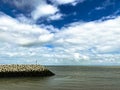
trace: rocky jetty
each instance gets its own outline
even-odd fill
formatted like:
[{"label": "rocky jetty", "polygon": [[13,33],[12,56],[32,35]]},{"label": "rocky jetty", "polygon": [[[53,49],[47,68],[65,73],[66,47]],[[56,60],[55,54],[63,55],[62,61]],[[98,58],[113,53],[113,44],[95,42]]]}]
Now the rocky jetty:
[{"label": "rocky jetty", "polygon": [[51,76],[55,74],[53,73],[45,67],[40,65],[0,65],[0,77],[36,77],[47,76]]}]

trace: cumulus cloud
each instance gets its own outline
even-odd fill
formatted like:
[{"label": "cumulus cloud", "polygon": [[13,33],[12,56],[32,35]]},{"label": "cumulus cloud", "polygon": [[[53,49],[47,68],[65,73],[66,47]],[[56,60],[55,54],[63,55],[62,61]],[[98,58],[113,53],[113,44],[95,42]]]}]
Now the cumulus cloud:
[{"label": "cumulus cloud", "polygon": [[[39,26],[32,24],[34,25],[19,22],[19,21],[13,18],[6,15],[2,16],[0,16],[0,21],[1,19],[0,26],[0,39],[1,41],[5,41],[16,44],[25,46],[29,45],[28,46],[32,44],[39,44],[37,43],[41,44],[40,43],[42,44],[47,42],[51,40],[53,36],[53,34],[52,34],[47,30],[43,28],[40,28]],[[47,38],[44,37],[48,36],[47,37]]]},{"label": "cumulus cloud", "polygon": [[60,4],[64,4],[71,3],[75,2],[77,0],[53,0]]},{"label": "cumulus cloud", "polygon": [[83,47],[80,49],[83,50],[93,49],[97,52],[95,53],[105,53],[103,52],[108,53],[117,52],[119,50],[120,40],[119,41],[120,36],[119,25],[120,17],[118,17],[118,18],[102,22],[96,22],[98,21],[92,22],[91,22],[83,24],[76,23],[76,25],[74,22],[74,24],[62,29],[61,32],[58,33],[58,35],[56,35],[57,40],[56,43],[61,43],[59,44],[63,43],[71,46]]},{"label": "cumulus cloud", "polygon": [[[85,64],[96,63],[101,63],[99,64],[106,63],[120,63],[119,61],[120,55],[120,39],[119,41],[120,36],[120,32],[119,27],[120,29],[119,21],[120,23],[120,17],[116,17],[116,18],[104,21],[95,21],[84,23],[86,22],[79,22],[73,23],[61,29],[57,29],[52,26],[49,26],[39,25],[21,22],[19,19],[15,19],[7,15],[3,14],[1,14],[0,19],[1,20],[0,25],[0,53],[1,53],[0,57],[7,57],[11,58],[16,57],[20,59],[20,60],[24,60],[25,62],[30,62],[30,63],[34,62],[34,58],[38,60],[42,64],[47,64],[45,63],[54,64],[82,64],[87,63]],[[56,31],[58,32],[51,33],[51,29],[52,31]],[[29,58],[29,60],[27,61],[24,59]],[[22,59],[19,57],[23,57]]]},{"label": "cumulus cloud", "polygon": [[[22,19],[26,20],[23,22],[30,22],[32,21],[33,22],[32,20],[33,18],[34,22],[40,18],[43,17],[47,18],[46,19],[48,18],[50,20],[56,20],[61,18],[62,14],[58,13],[59,11],[58,7],[56,5],[48,4],[46,0],[30,0],[28,4],[28,1],[24,0],[13,0],[12,2],[9,0],[2,0],[3,3],[6,3],[13,7],[14,7],[18,10],[22,12],[24,12],[22,11],[26,12],[26,14],[29,18],[24,17],[24,15],[20,14],[16,15],[18,18],[19,19],[22,21]],[[31,20],[30,18],[31,16]]]},{"label": "cumulus cloud", "polygon": [[19,9],[23,9],[29,7],[30,10],[31,8],[31,10],[41,3],[41,4],[46,2],[46,0],[30,0],[28,4],[28,1],[24,0],[11,0],[13,1],[7,0],[0,0],[4,3],[6,3],[10,5],[14,6]]},{"label": "cumulus cloud", "polygon": [[59,13],[54,14],[56,15],[52,15],[47,19],[50,20],[56,20],[61,19],[63,15]]},{"label": "cumulus cloud", "polygon": [[76,5],[79,1],[80,3],[86,0],[52,0],[53,3],[60,4],[60,5],[63,4],[69,4]]},{"label": "cumulus cloud", "polygon": [[34,20],[36,20],[40,18],[41,17],[46,16],[53,15],[59,11],[58,8],[52,5],[48,4],[42,4],[38,5],[34,11],[33,10],[31,14]]},{"label": "cumulus cloud", "polygon": [[[120,20],[120,17],[116,17],[115,19],[107,20],[108,21],[104,21],[98,22],[100,21],[95,21],[87,23],[83,23],[79,22],[71,24],[66,27],[62,28],[59,32],[55,34],[55,39],[53,43],[55,46],[59,47],[59,50],[65,52],[63,53],[69,56],[69,59],[75,60],[77,62],[81,63],[81,60],[87,60],[87,62],[93,62],[93,63],[101,61],[104,63],[108,62],[112,63],[112,60],[111,62],[108,60],[112,58],[114,53],[117,56],[115,57],[120,57],[120,46],[120,39],[119,41],[120,36],[120,32],[119,28],[120,28],[119,24]],[[114,58],[114,62],[118,62],[118,59]],[[96,56],[99,54],[101,56]],[[56,52],[57,53],[60,51]],[[102,56],[103,54],[103,58]]]}]

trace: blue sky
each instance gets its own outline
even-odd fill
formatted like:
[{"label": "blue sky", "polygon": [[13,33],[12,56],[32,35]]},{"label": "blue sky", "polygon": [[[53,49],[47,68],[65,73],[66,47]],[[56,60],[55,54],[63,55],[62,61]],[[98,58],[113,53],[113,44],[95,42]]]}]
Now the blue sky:
[{"label": "blue sky", "polygon": [[120,39],[119,41],[120,35],[120,0],[30,0],[29,2],[26,0],[1,0],[0,3],[0,60],[1,60],[0,64],[17,64],[15,63],[24,64],[34,64],[37,59],[39,64],[46,65],[120,65]]}]

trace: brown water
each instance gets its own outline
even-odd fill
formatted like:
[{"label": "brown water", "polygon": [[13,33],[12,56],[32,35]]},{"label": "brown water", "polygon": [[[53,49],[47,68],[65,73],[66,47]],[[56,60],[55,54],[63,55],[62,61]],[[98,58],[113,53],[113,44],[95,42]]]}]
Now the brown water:
[{"label": "brown water", "polygon": [[101,67],[96,66],[98,67],[92,66],[94,67],[88,66],[59,66],[55,67],[47,67],[57,75],[50,77],[28,78],[0,78],[0,90],[120,90],[120,67],[105,67],[101,66]]}]

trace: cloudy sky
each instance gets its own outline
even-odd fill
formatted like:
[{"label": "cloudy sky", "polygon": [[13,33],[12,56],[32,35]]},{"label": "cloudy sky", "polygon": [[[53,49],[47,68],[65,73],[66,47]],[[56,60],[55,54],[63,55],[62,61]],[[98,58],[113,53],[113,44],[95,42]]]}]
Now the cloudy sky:
[{"label": "cloudy sky", "polygon": [[0,64],[35,64],[36,60],[39,64],[46,65],[120,65],[120,0],[0,0]]}]

